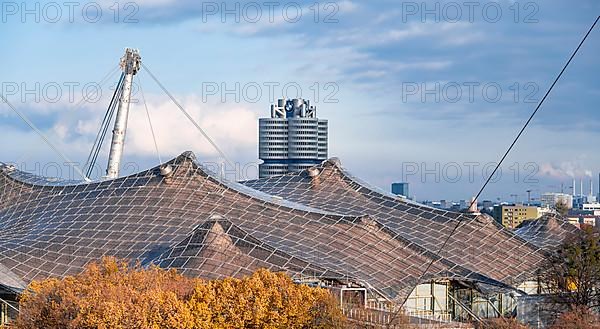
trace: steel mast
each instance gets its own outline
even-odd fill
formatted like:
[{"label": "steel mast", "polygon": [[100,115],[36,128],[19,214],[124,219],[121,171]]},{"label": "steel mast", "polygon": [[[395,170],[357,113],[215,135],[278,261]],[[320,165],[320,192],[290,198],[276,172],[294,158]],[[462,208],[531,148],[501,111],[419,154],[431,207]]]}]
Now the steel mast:
[{"label": "steel mast", "polygon": [[119,177],[120,166],[122,158],[124,146],[130,104],[133,76],[139,71],[141,63],[141,58],[137,49],[126,48],[125,53],[121,60],[120,65],[124,75],[124,80],[122,88],[122,93],[120,98],[114,126],[110,151],[106,175],[107,179],[114,179]]}]

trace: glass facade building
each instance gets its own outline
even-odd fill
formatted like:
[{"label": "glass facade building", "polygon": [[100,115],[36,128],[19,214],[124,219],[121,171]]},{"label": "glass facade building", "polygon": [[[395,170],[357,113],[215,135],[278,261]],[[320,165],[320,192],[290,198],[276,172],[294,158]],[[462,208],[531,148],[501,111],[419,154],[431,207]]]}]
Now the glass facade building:
[{"label": "glass facade building", "polygon": [[316,118],[316,107],[310,105],[308,100],[299,99],[285,100],[280,98],[276,104],[271,105],[271,118],[259,118],[259,158],[264,162],[259,165],[259,178],[299,171],[315,165],[327,159],[328,153],[328,121]]},{"label": "glass facade building", "polygon": [[396,195],[400,195],[408,198],[409,196],[409,183],[403,182],[399,182],[401,183],[392,183],[391,188],[391,192]]}]

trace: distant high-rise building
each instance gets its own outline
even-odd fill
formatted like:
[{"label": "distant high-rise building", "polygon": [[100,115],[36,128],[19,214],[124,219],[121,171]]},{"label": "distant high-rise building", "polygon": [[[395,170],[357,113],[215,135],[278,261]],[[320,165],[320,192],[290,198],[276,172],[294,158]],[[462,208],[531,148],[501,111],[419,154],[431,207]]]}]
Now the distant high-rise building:
[{"label": "distant high-rise building", "polygon": [[438,206],[442,209],[447,209],[451,207],[452,206],[452,202],[450,201],[449,203],[447,200],[443,199],[441,200],[440,201],[440,206]]},{"label": "distant high-rise building", "polygon": [[490,200],[483,200],[482,204],[482,208],[486,209],[491,208],[494,206],[494,202]]},{"label": "distant high-rise building", "polygon": [[554,208],[559,201],[567,205],[567,208],[573,208],[573,196],[568,194],[560,193],[543,193],[540,198],[541,206],[549,208]]},{"label": "distant high-rise building", "polygon": [[401,195],[408,198],[409,196],[409,183],[405,182],[400,182],[398,183],[392,183],[391,187],[391,191],[392,193],[397,195]]},{"label": "distant high-rise building", "polygon": [[328,121],[316,118],[316,106],[311,106],[308,100],[298,99],[285,100],[280,98],[277,103],[271,105],[271,118],[259,118],[259,158],[264,162],[259,167],[259,178],[299,171],[311,167],[327,159],[328,155]]}]

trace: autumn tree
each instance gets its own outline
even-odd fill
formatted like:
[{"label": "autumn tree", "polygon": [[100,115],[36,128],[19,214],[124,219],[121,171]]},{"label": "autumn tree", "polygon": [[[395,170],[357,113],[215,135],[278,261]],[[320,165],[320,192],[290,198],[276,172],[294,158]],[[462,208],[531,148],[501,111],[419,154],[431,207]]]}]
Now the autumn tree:
[{"label": "autumn tree", "polygon": [[556,202],[554,208],[558,214],[559,214],[564,217],[565,216],[568,214],[569,208],[565,201],[559,200],[561,201]]},{"label": "autumn tree", "polygon": [[81,274],[63,279],[50,279],[38,282],[33,281],[21,297],[19,315],[16,322],[16,328],[44,328],[48,329],[71,328],[190,328],[191,315],[182,299],[193,290],[194,282],[178,274],[173,270],[167,271],[154,267],[145,270],[139,264],[131,268],[126,261],[118,261],[112,258],[104,258],[100,264],[89,264]]},{"label": "autumn tree", "polygon": [[339,328],[343,322],[343,316],[332,296],[327,290],[294,284],[288,276],[282,273],[272,273],[266,270],[259,270],[251,276],[241,279],[230,278],[196,285],[193,293],[188,303],[193,316],[203,323],[210,323],[219,328]]},{"label": "autumn tree", "polygon": [[600,329],[600,317],[596,314],[587,310],[581,310],[579,311],[573,311],[564,313],[560,315],[556,321],[552,325],[549,329]]},{"label": "autumn tree", "polygon": [[541,271],[541,279],[550,294],[554,308],[560,311],[568,311],[583,314],[596,311],[600,308],[600,238],[597,231],[589,226],[584,226],[579,234],[566,240],[556,251],[549,255],[547,262]]},{"label": "autumn tree", "polygon": [[312,328],[323,329],[344,327],[344,318],[333,297],[327,290],[295,284],[286,274],[259,270],[251,276],[240,279],[231,278],[209,281],[187,278],[172,270],[167,271],[156,267],[145,269],[139,265],[129,266],[127,262],[105,257],[100,264],[90,264],[81,274],[59,280],[51,279],[32,283],[22,296],[20,303],[20,313],[15,324],[15,328],[42,329],[109,329],[149,328],[156,329],[236,328]]}]

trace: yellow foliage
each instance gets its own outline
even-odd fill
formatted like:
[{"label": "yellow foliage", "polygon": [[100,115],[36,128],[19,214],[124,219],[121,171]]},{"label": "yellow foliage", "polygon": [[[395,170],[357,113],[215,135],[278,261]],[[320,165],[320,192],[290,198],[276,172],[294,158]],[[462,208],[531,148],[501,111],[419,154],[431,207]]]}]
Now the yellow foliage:
[{"label": "yellow foliage", "polygon": [[577,280],[572,277],[567,277],[566,280],[566,289],[571,292],[577,291],[578,287],[577,286]]},{"label": "yellow foliage", "polygon": [[322,329],[343,327],[344,318],[334,299],[327,290],[294,284],[290,278],[282,273],[274,273],[261,269],[251,276],[241,279],[229,278],[222,280],[206,281],[184,277],[173,270],[166,271],[156,267],[143,269],[139,264],[131,268],[125,261],[118,261],[112,258],[104,258],[100,264],[90,264],[81,274],[60,280],[50,279],[32,283],[20,299],[20,314],[15,324],[15,328],[42,329],[127,329],[131,328],[154,329],[239,328],[315,328]]}]

